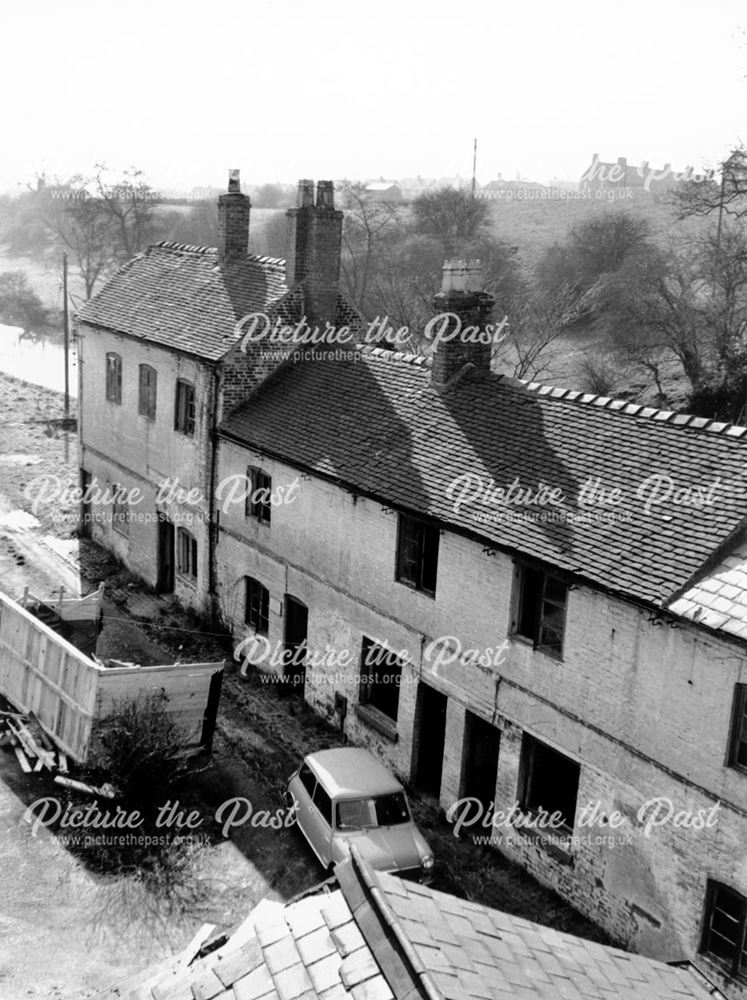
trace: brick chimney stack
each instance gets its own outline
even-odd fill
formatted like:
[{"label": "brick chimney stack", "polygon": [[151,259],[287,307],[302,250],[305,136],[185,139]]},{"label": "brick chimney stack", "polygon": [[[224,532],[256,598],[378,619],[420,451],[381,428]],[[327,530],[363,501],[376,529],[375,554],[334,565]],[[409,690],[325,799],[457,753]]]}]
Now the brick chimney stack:
[{"label": "brick chimney stack", "polygon": [[334,207],[334,187],[332,181],[318,181],[315,194],[313,180],[300,180],[298,187],[297,207],[288,211],[289,227],[289,249],[286,267],[286,284],[290,288],[302,282],[305,292],[305,307],[307,320],[311,326],[323,326],[326,320],[334,326],[336,320],[341,248],[343,213]]},{"label": "brick chimney stack", "polygon": [[[481,262],[476,260],[451,260],[444,263],[442,271],[442,288],[434,297],[433,304],[437,314],[453,314],[452,318],[443,321],[443,330],[433,350],[431,376],[432,383],[437,386],[444,386],[467,364],[473,364],[479,371],[489,372],[493,343],[475,343],[476,335],[474,328],[482,331],[490,322],[495,302],[493,297],[483,290]],[[437,337],[442,325],[438,323],[434,332]],[[453,334],[450,339],[443,339]]]},{"label": "brick chimney stack", "polygon": [[218,207],[218,242],[219,260],[245,255],[248,250],[250,211],[251,205],[249,197],[241,193],[240,184],[240,173],[238,169],[229,170],[228,192],[219,196]]}]

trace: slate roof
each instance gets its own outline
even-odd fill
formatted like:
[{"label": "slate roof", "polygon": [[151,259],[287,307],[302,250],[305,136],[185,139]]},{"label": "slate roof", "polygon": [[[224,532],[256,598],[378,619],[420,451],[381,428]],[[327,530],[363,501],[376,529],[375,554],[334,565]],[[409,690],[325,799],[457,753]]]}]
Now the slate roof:
[{"label": "slate roof", "polygon": [[217,249],[163,242],[149,248],[123,266],[92,299],[85,303],[77,314],[79,320],[214,361],[222,357],[238,338],[234,331],[235,323],[248,313],[263,310],[286,293],[284,260],[248,254],[219,264]]},{"label": "slate roof", "polygon": [[670,604],[670,610],[674,613],[705,626],[730,633],[747,641],[747,543],[743,540],[738,543],[714,566],[701,575],[678,597]]},{"label": "slate roof", "polygon": [[720,996],[693,967],[675,967],[575,937],[371,869],[354,849],[352,857],[335,868],[339,887],[316,892],[286,906],[263,900],[225,946],[189,964],[190,956],[183,955],[108,994],[121,1000],[613,1000],[702,1000]]},{"label": "slate roof", "polygon": [[[431,385],[429,361],[367,347],[357,361],[321,358],[283,367],[223,422],[220,433],[286,462],[327,477],[390,505],[431,517],[448,526],[481,537],[494,546],[530,556],[625,596],[662,607],[682,590],[724,540],[741,530],[746,511],[747,429],[586,394],[527,383],[492,374],[466,373],[441,392]],[[471,490],[481,485],[481,496],[457,506],[453,482],[467,475]],[[515,503],[516,490],[502,506],[489,490],[511,487],[524,489],[523,500],[544,499],[545,503]],[[583,506],[595,481],[617,504]],[[547,502],[549,489],[557,490],[558,507]]]}]

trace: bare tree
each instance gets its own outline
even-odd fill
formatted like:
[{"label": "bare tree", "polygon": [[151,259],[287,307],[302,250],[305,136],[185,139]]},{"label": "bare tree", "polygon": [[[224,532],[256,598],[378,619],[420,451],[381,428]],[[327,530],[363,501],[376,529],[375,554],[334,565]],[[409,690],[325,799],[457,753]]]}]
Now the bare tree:
[{"label": "bare tree", "polygon": [[446,186],[426,192],[414,200],[412,207],[414,228],[418,232],[435,237],[440,240],[447,254],[453,253],[460,242],[477,239],[487,231],[490,213],[489,204],[486,200],[473,198],[467,191]]},{"label": "bare tree", "polygon": [[671,199],[677,211],[679,220],[694,217],[708,216],[715,212],[733,219],[741,219],[747,215],[747,149],[743,146],[737,146],[722,165],[720,182],[709,179],[687,181],[677,186],[672,193]]}]

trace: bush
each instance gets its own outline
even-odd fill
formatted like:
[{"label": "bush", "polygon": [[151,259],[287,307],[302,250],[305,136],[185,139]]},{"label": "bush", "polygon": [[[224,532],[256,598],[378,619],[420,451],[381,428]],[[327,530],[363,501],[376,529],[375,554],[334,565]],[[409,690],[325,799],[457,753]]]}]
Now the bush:
[{"label": "bush", "polygon": [[157,693],[115,704],[113,711],[100,725],[95,737],[96,747],[91,762],[94,769],[121,791],[127,808],[139,809],[146,817],[165,802],[178,782],[190,771],[190,763],[186,753],[184,736],[167,709],[168,700],[165,694]]}]

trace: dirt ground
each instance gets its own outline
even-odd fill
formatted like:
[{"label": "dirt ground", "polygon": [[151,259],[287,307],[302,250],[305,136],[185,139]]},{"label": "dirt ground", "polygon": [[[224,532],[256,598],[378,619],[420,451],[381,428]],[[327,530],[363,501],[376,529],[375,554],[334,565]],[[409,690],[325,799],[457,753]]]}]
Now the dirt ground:
[{"label": "dirt ground", "polygon": [[[105,579],[106,597],[99,655],[146,663],[169,662],[182,655],[187,635],[190,657],[200,661],[229,658],[212,757],[187,791],[191,806],[200,814],[199,843],[181,889],[164,897],[150,891],[137,877],[102,876],[87,868],[64,838],[41,828],[35,837],[24,815],[37,799],[61,794],[47,776],[22,774],[14,755],[5,747],[0,753],[0,1000],[20,1000],[31,995],[58,1000],[87,1000],[161,957],[183,948],[204,921],[227,932],[264,896],[284,901],[324,879],[324,874],[295,828],[276,830],[244,824],[224,837],[215,819],[222,804],[233,797],[247,798],[255,809],[281,809],[286,779],[306,752],[340,743],[340,737],[299,700],[237,673],[226,636],[179,609],[173,599],[152,594],[97,546],[71,536],[70,523],[54,519],[41,507],[34,517],[26,491],[31,476],[45,472],[73,479],[78,474],[75,435],[40,423],[61,414],[61,400],[55,393],[26,386],[0,376],[3,433],[0,439],[0,590],[18,597],[28,585],[42,592],[60,584],[83,593]],[[432,806],[412,794],[413,811],[438,860],[433,886],[595,940],[607,940],[595,926],[494,851],[454,838],[449,826]],[[34,461],[8,461],[15,454]]]}]

